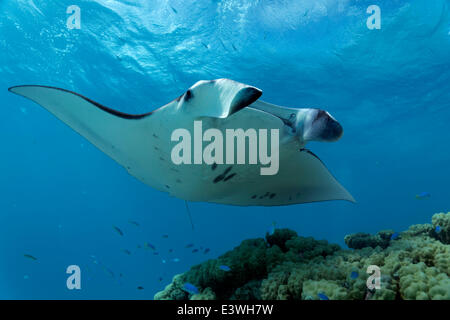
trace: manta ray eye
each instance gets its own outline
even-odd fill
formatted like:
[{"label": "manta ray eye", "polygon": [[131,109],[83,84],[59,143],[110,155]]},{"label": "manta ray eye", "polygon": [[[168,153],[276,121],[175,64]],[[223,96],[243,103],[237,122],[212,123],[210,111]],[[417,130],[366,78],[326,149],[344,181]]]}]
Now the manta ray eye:
[{"label": "manta ray eye", "polygon": [[185,94],[184,99],[186,102],[190,100],[193,96],[193,95],[191,90],[187,90],[187,92]]}]

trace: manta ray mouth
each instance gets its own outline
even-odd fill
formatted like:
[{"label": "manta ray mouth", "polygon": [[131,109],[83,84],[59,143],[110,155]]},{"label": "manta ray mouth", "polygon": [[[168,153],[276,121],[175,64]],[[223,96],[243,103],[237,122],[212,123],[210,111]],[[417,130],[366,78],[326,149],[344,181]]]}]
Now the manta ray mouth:
[{"label": "manta ray mouth", "polygon": [[340,123],[333,118],[329,113],[323,110],[318,110],[317,114],[313,121],[311,126],[316,133],[319,140],[331,142],[339,140],[343,134],[343,128]]}]

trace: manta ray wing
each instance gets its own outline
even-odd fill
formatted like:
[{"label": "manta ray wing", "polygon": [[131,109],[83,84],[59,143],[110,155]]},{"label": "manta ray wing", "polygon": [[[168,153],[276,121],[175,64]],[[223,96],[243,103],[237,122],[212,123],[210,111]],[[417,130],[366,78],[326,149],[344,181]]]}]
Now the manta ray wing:
[{"label": "manta ray wing", "polygon": [[[135,115],[126,114],[106,107],[77,93],[62,89],[53,87],[30,85],[11,87],[9,91],[29,99],[42,106],[121,165],[133,175],[159,190],[164,190],[164,183],[158,180],[156,173],[154,178],[151,173],[155,173],[159,170],[151,170],[159,161],[160,154],[156,151],[152,144],[152,139],[156,140],[152,133],[159,129],[158,112]],[[148,169],[145,175],[135,171],[142,170],[143,164]]]},{"label": "manta ray wing", "polygon": [[241,173],[248,172],[245,167],[235,166],[233,170],[236,176],[223,184],[227,184],[227,192],[223,192],[223,196],[212,200],[212,202],[235,205],[246,206],[275,206],[334,200],[346,200],[351,202],[355,202],[354,198],[350,194],[333,176],[319,158],[307,149],[301,149],[294,152],[284,153],[280,153],[280,167],[277,175],[269,176],[262,176],[257,173],[251,176],[247,175],[244,180],[239,177]]}]

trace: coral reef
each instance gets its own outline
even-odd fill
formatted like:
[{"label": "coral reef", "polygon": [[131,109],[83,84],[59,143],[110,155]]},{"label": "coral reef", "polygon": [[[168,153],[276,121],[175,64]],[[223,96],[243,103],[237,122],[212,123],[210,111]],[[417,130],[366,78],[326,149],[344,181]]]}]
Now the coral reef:
[{"label": "coral reef", "polygon": [[[328,299],[332,300],[349,299],[366,299],[383,300],[406,299],[450,299],[450,213],[440,213],[432,216],[432,224],[414,225],[407,230],[393,236],[395,231],[389,230],[380,231],[375,235],[360,233],[345,236],[345,242],[350,250],[341,249],[338,245],[299,236],[294,231],[287,229],[276,229],[272,235],[266,234],[266,238],[244,240],[239,246],[217,258],[192,267],[189,271],[175,276],[171,284],[155,295],[155,299],[172,299],[176,300],[193,299],[269,300],[273,299],[288,300],[298,299],[311,300]],[[371,265],[378,266],[381,274],[380,281],[381,289],[368,289],[367,282],[369,275],[366,268]],[[189,294],[182,289],[185,282],[193,283],[200,291],[196,294]],[[221,265],[230,266],[230,271],[222,271]]]},{"label": "coral reef", "polygon": [[379,232],[375,235],[364,233],[358,233],[345,236],[344,240],[346,244],[349,248],[356,249],[360,249],[366,247],[376,248],[378,245],[382,248],[388,247],[392,236],[395,232],[392,230],[384,230]]}]

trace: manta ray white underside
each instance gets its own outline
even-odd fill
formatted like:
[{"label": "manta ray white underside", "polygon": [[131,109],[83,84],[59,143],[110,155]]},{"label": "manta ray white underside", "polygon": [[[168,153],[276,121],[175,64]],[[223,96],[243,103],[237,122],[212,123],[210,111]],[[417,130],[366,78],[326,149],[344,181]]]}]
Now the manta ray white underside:
[{"label": "manta ray white underside", "polygon": [[[201,201],[244,206],[273,206],[332,200],[355,201],[348,191],[333,177],[320,159],[305,147],[306,142],[311,140],[332,141],[339,139],[343,128],[327,113],[317,109],[294,109],[273,105],[257,100],[262,93],[259,89],[227,79],[200,81],[178,98],[156,110],[145,114],[133,115],[122,113],[101,105],[79,94],[59,88],[31,85],[11,87],[9,91],[27,98],[42,106],[85,138],[125,168],[130,174],[149,186],[181,199],[192,201]],[[191,128],[195,120],[202,120],[203,128],[234,129],[279,129],[280,140],[279,153],[279,172],[274,175],[260,175],[260,164],[226,164],[176,165],[171,160],[171,151],[174,144],[171,140],[172,131],[179,128]]]}]

